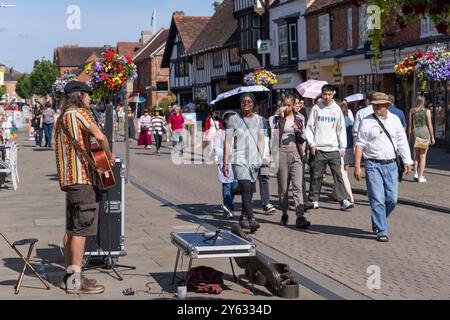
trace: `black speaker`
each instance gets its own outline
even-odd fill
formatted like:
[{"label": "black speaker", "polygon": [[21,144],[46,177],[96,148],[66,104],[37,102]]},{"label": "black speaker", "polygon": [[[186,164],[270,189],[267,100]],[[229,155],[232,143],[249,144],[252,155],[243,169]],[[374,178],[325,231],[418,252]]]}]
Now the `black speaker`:
[{"label": "black speaker", "polygon": [[100,205],[98,227],[98,233],[96,237],[87,237],[85,247],[85,257],[104,257],[109,256],[109,252],[113,257],[126,256],[124,241],[124,210],[125,206],[124,202],[125,196],[125,167],[121,159],[117,159],[116,164],[113,169],[116,180],[116,185],[112,188],[106,191],[102,191],[102,199]]}]

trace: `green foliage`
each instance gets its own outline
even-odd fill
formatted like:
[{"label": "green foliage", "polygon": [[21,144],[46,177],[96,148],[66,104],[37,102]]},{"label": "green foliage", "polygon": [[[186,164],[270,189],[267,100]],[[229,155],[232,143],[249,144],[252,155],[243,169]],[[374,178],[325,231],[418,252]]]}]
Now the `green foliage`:
[{"label": "green foliage", "polygon": [[1,100],[2,96],[6,94],[6,87],[4,86],[0,86],[0,98]]},{"label": "green foliage", "polygon": [[213,2],[212,6],[213,6],[215,11],[217,11],[218,7],[222,4],[222,1],[217,0]]},{"label": "green foliage", "polygon": [[19,79],[16,85],[16,91],[19,96],[25,99],[27,99],[31,97],[33,93],[33,91],[31,81],[30,77],[31,78],[30,74],[23,74]]},{"label": "green foliage", "polygon": [[52,86],[55,81],[59,75],[59,72],[55,64],[50,61],[46,60],[36,61],[35,60],[34,69],[30,76],[30,80],[32,89],[32,93],[42,96],[46,96],[52,92]]},{"label": "green foliage", "polygon": [[[170,103],[175,103],[176,101],[176,96],[175,96],[171,94],[167,97],[163,99],[159,102],[159,108],[163,109],[165,114],[166,112],[167,114],[170,105],[172,104]],[[152,105],[151,111],[154,111],[157,107],[155,104],[153,107]]]}]

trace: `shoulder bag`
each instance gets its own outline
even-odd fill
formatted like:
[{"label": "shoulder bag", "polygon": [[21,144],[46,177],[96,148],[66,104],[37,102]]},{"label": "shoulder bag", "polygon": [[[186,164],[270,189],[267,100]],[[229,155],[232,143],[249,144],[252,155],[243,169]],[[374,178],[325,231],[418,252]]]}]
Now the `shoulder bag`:
[{"label": "shoulder bag", "polygon": [[399,154],[398,150],[396,149],[392,139],[389,133],[383,124],[378,117],[374,114],[372,114],[373,118],[377,121],[380,126],[389,139],[394,149],[395,155],[396,153],[396,164],[397,162],[399,180],[400,182],[403,180],[403,176],[405,169],[404,170],[405,165],[403,161],[403,160]]}]

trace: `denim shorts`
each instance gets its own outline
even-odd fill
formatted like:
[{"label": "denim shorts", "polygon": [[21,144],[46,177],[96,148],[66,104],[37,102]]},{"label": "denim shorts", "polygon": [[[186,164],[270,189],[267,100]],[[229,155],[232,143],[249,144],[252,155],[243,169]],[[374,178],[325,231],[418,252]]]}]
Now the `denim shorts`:
[{"label": "denim shorts", "polygon": [[66,228],[67,232],[73,235],[83,237],[96,236],[98,228],[99,205],[101,200],[100,193],[97,187],[89,185],[74,185],[68,187],[66,197]]}]

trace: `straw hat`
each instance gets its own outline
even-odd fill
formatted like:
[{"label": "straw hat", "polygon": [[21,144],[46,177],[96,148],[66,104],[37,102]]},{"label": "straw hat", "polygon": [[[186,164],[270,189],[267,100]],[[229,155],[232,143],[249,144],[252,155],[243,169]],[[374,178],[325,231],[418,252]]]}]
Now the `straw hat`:
[{"label": "straw hat", "polygon": [[370,103],[374,105],[379,105],[390,104],[389,96],[384,93],[380,92],[376,92],[374,93],[373,94]]}]

